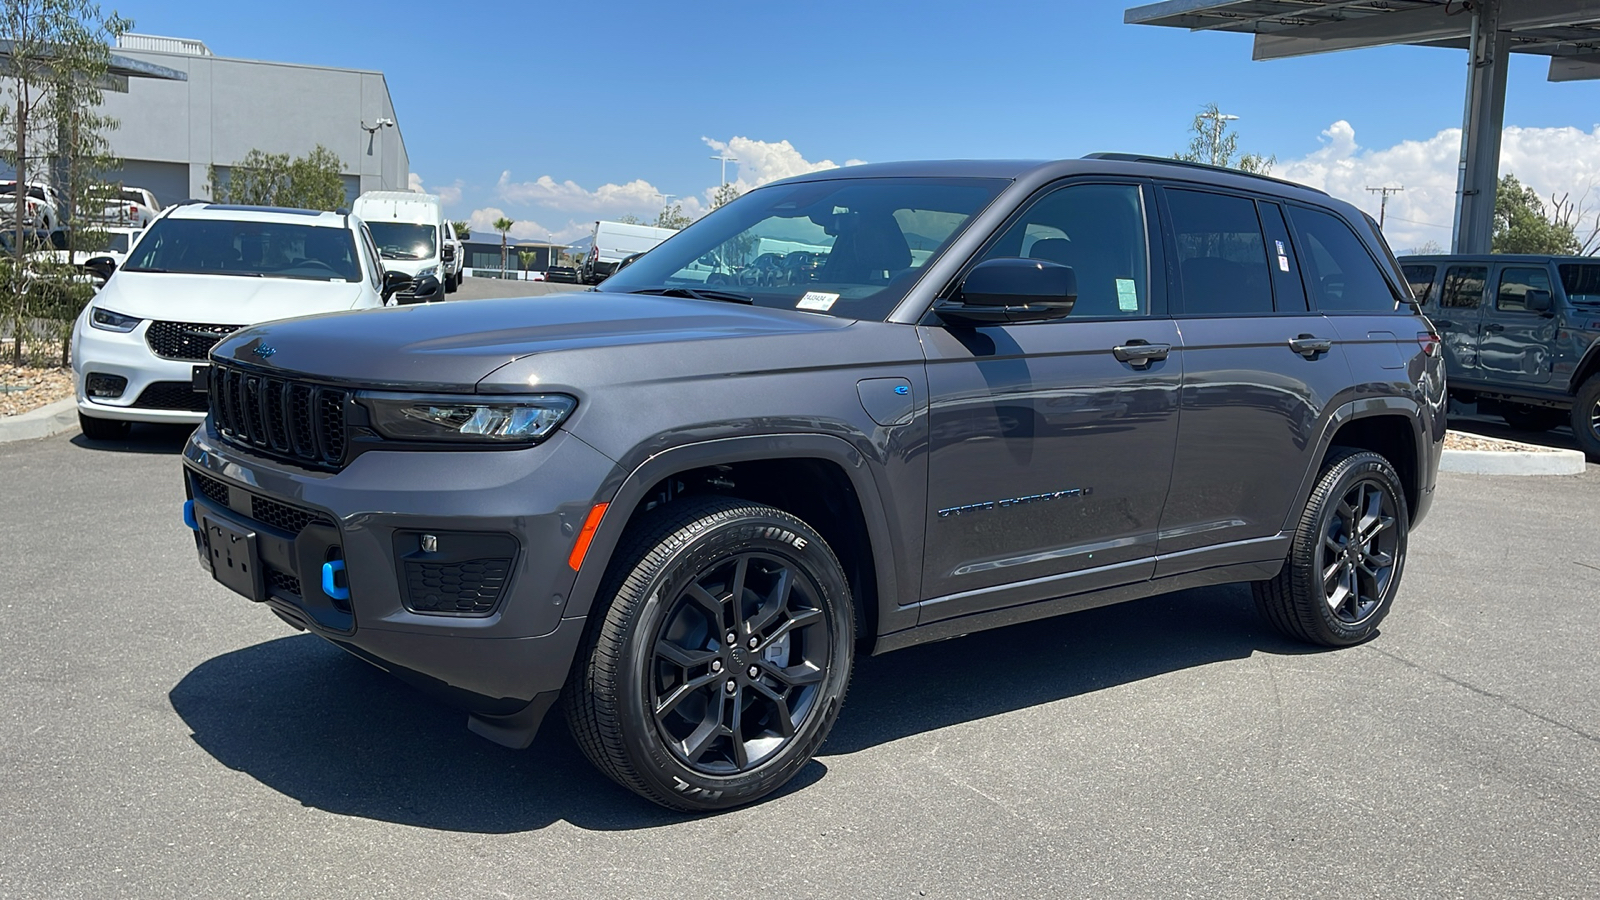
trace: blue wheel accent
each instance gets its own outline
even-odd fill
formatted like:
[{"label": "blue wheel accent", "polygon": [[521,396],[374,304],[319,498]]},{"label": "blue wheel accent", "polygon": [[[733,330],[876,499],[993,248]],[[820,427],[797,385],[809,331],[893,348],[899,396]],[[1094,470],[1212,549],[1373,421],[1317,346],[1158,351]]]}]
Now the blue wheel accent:
[{"label": "blue wheel accent", "polygon": [[194,511],[194,502],[191,500],[186,500],[183,505],[183,518],[184,524],[192,530],[196,531],[200,530]]},{"label": "blue wheel accent", "polygon": [[329,597],[336,600],[349,600],[350,592],[348,587],[338,587],[335,582],[336,573],[345,571],[345,563],[342,559],[325,562],[322,568],[322,590]]}]

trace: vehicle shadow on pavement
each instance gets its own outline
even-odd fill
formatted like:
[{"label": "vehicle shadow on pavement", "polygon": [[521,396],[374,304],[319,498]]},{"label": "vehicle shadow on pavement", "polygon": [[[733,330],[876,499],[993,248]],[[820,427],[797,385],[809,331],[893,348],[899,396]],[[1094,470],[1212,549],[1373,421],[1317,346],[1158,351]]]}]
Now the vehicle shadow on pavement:
[{"label": "vehicle shadow on pavement", "polygon": [[[590,765],[567,734],[558,707],[547,719],[532,749],[511,751],[467,732],[461,712],[434,702],[390,676],[313,636],[299,635],[273,640],[212,658],[191,671],[169,692],[169,700],[199,746],[220,762],[312,808],[408,825],[465,832],[507,833],[538,829],[560,820],[595,831],[668,826],[691,817],[658,808],[609,781]],[[1282,655],[1316,651],[1278,637],[1258,620],[1246,585],[1227,585],[1152,598],[859,660],[841,717],[822,751],[825,757],[847,754],[912,735],[1261,651]],[[826,763],[815,760],[776,796],[800,790],[826,776]]]},{"label": "vehicle shadow on pavement", "polygon": [[[334,813],[434,829],[480,833],[511,833],[539,829],[561,820],[592,830],[623,830],[670,825],[692,817],[659,808],[611,782],[589,764],[567,733],[559,708],[550,713],[530,750],[507,750],[467,731],[463,712],[435,702],[380,670],[311,635],[297,635],[265,642],[210,659],[189,672],[168,694],[172,707],[190,728],[193,740],[216,760],[309,807]],[[800,789],[825,775],[825,764],[813,761],[781,794]]]},{"label": "vehicle shadow on pavement", "polygon": [[85,450],[108,452],[147,454],[180,454],[188,438],[194,431],[194,425],[166,425],[138,423],[133,425],[127,436],[114,440],[91,440],[80,432],[70,439],[70,443]]},{"label": "vehicle shadow on pavement", "polygon": [[1247,658],[1257,652],[1287,655],[1314,653],[1323,649],[1284,639],[1258,617],[1248,584],[1232,584],[1188,590],[985,632],[859,660],[839,720],[821,751],[823,758],[852,753],[918,733],[985,718],[1224,660]]}]

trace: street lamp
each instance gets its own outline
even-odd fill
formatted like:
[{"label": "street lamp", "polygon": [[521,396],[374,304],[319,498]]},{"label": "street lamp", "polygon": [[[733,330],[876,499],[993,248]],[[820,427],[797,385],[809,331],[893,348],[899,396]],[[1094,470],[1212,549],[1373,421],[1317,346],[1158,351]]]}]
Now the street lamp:
[{"label": "street lamp", "polygon": [[1220,152],[1220,143],[1225,122],[1239,119],[1236,115],[1225,114],[1214,108],[1212,110],[1201,114],[1200,118],[1213,120],[1212,148],[1210,164],[1215,166],[1221,164],[1219,160]]},{"label": "street lamp", "polygon": [[728,155],[726,151],[723,151],[717,155],[708,157],[713,160],[717,160],[721,162],[721,184],[727,184],[726,171],[726,166],[728,162],[738,162],[737,158]]},{"label": "street lamp", "polygon": [[[375,141],[375,135],[380,129],[397,126],[393,118],[379,117],[372,126],[366,125],[364,120],[361,121],[361,128],[369,134],[369,142],[366,155],[373,156],[373,145]],[[378,161],[380,185],[384,182],[383,164],[383,158],[380,154]]]}]

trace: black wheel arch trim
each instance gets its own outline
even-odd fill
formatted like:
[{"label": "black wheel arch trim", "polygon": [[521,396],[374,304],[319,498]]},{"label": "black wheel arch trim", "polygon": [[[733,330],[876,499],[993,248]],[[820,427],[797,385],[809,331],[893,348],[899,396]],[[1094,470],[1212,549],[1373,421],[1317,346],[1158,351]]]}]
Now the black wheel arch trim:
[{"label": "black wheel arch trim", "polygon": [[885,502],[867,456],[843,438],[824,434],[794,433],[730,437],[676,446],[652,455],[623,477],[614,488],[600,491],[595,501],[610,503],[591,541],[571,589],[563,616],[568,617],[588,616],[592,611],[599,587],[634,510],[652,486],[675,473],[707,466],[772,459],[820,459],[834,463],[845,473],[857,493],[873,557],[877,596],[878,633],[870,636],[875,644],[879,635],[916,625],[917,607],[899,605],[900,591],[893,561],[904,551],[899,547],[884,511]]},{"label": "black wheel arch trim", "polygon": [[1574,397],[1590,377],[1600,376],[1600,339],[1593,341],[1575,369],[1567,391],[1569,398]]},{"label": "black wheel arch trim", "polygon": [[[1305,473],[1294,504],[1283,524],[1283,530],[1289,531],[1302,513],[1320,474],[1321,463],[1334,443],[1334,437],[1345,425],[1361,419],[1381,417],[1403,418],[1410,424],[1415,458],[1411,461],[1415,468],[1417,502],[1414,509],[1409,510],[1412,527],[1426,515],[1437,476],[1438,453],[1434,444],[1442,444],[1444,430],[1440,427],[1437,441],[1425,429],[1425,411],[1413,398],[1391,395],[1355,399],[1340,405],[1329,417],[1318,439],[1314,458],[1318,463],[1309,467]],[[1398,470],[1402,461],[1391,460]]]}]

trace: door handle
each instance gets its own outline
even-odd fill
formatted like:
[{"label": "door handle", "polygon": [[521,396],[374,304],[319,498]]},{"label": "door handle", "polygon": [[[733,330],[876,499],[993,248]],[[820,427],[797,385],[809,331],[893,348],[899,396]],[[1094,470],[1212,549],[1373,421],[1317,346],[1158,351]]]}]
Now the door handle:
[{"label": "door handle", "polygon": [[1147,368],[1152,362],[1167,359],[1172,345],[1152,343],[1140,339],[1136,339],[1112,348],[1113,355],[1120,361],[1128,363],[1133,367],[1139,369]]},{"label": "door handle", "polygon": [[1314,359],[1318,354],[1329,352],[1333,344],[1333,340],[1321,338],[1308,334],[1302,334],[1288,341],[1289,346],[1292,351],[1303,356],[1308,359]]},{"label": "door handle", "polygon": [[1484,332],[1497,333],[1503,331],[1505,326],[1498,323],[1490,323],[1483,325]]}]

